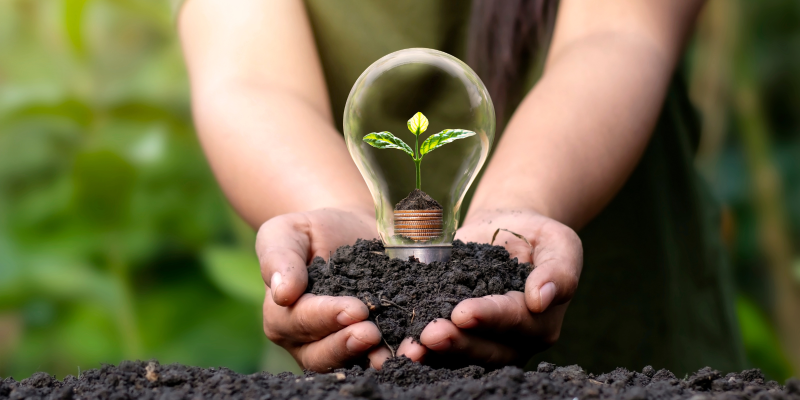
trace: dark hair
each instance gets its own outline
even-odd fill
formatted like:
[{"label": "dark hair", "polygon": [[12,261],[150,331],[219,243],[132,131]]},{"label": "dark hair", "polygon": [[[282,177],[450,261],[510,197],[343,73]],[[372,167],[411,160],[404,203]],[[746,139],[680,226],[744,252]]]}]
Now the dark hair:
[{"label": "dark hair", "polygon": [[557,0],[473,0],[469,28],[467,62],[478,74],[486,85],[492,97],[497,115],[498,131],[505,121],[507,109],[511,97],[519,95],[523,70],[535,57],[538,51],[544,48],[549,40],[557,5]]}]

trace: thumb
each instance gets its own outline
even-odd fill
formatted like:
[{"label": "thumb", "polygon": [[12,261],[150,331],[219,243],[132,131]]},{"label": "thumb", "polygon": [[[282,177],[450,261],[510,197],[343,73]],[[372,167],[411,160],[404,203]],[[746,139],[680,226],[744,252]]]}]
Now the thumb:
[{"label": "thumb", "polygon": [[583,251],[580,239],[572,229],[551,219],[543,226],[533,244],[533,260],[534,268],[528,277],[525,290],[526,304],[530,311],[537,313],[543,312],[553,305],[562,304],[571,300],[577,288],[583,264]]},{"label": "thumb", "polygon": [[309,233],[311,229],[311,221],[303,214],[295,213],[282,215],[273,218],[264,223],[260,228],[257,236],[256,247],[261,269],[262,278],[271,291],[274,303],[283,306],[288,306],[294,303],[304,292],[308,283],[307,264],[310,246]]}]

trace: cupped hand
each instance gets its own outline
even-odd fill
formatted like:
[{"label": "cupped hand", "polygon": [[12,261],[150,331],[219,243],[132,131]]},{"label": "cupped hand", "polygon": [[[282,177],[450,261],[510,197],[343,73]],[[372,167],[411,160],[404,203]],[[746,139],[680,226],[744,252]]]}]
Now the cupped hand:
[{"label": "cupped hand", "polygon": [[261,267],[262,277],[267,287],[263,308],[264,332],[271,341],[287,349],[302,368],[323,372],[365,361],[371,353],[382,354],[377,347],[381,341],[381,335],[374,323],[365,320],[370,316],[367,307],[356,297],[316,296],[305,292],[308,281],[307,266],[314,257],[319,256],[327,259],[339,246],[352,244],[359,238],[373,238],[377,236],[375,220],[370,211],[355,209],[321,209],[309,212],[286,214],[270,219],[260,227],[256,242],[256,249]]},{"label": "cupped hand", "polygon": [[471,214],[455,237],[466,242],[490,243],[497,228],[503,228],[523,236],[530,244],[505,231],[500,231],[494,243],[503,246],[521,262],[531,262],[535,267],[526,280],[524,293],[514,292],[464,300],[453,309],[450,320],[440,319],[429,324],[421,334],[421,346],[409,351],[422,352],[426,362],[452,366],[472,364],[495,366],[524,363],[534,354],[545,349],[557,341],[568,304],[577,287],[583,261],[583,252],[580,239],[571,228],[531,210],[496,210]]}]

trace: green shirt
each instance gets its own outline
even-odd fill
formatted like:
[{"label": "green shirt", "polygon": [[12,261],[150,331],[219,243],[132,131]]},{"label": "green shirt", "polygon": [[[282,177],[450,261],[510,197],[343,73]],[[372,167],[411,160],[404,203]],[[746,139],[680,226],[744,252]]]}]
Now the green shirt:
[{"label": "green shirt", "polygon": [[[645,365],[668,369],[680,375],[708,366],[725,371],[740,370],[743,366],[743,354],[733,308],[733,290],[719,234],[720,221],[718,208],[692,165],[699,138],[699,125],[682,81],[676,78],[671,85],[657,126],[643,158],[626,184],[614,199],[580,234],[584,247],[584,268],[576,295],[569,306],[558,344],[532,359],[531,365],[543,360],[560,364],[578,364],[593,373],[606,372],[618,367],[641,370]],[[352,85],[367,67],[382,56],[401,49],[419,47],[439,49],[464,60],[469,6],[464,0],[305,0],[325,74],[336,124],[341,130],[344,105]],[[415,100],[414,91],[425,90],[428,96],[446,105],[448,93],[444,88],[418,87],[397,87],[398,103]],[[386,122],[392,126],[404,126],[405,120]],[[438,187],[423,176],[423,186]],[[442,163],[448,162],[444,152],[436,155]],[[414,179],[403,173],[396,179]],[[529,76],[536,76],[532,66]]]}]

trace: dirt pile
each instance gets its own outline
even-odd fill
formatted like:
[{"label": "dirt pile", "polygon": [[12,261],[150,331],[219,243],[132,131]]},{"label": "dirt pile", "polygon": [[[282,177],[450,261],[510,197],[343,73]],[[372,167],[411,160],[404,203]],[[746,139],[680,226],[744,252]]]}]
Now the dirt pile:
[{"label": "dirt pile", "polygon": [[317,295],[342,296],[353,296],[362,300],[370,309],[370,320],[376,323],[388,344],[396,348],[405,337],[412,337],[417,340],[427,324],[437,318],[449,318],[454,307],[464,299],[524,290],[525,281],[531,269],[530,264],[519,264],[503,247],[454,241],[451,259],[447,263],[434,262],[426,265],[413,260],[391,259],[383,254],[383,244],[379,241],[358,240],[355,245],[340,247],[327,262],[318,257],[310,265],[307,291]]},{"label": "dirt pile", "polygon": [[109,365],[86,371],[78,378],[69,375],[61,382],[42,372],[18,382],[11,378],[0,381],[0,399],[42,398],[65,399],[77,398],[86,399],[158,399],[205,398],[240,399],[481,399],[606,399],[610,398],[633,399],[701,399],[776,398],[800,400],[800,380],[790,379],[784,387],[773,381],[766,381],[760,371],[752,370],[724,375],[709,368],[702,369],[683,381],[666,370],[657,371],[648,366],[640,373],[620,369],[598,376],[588,374],[576,366],[558,368],[551,364],[541,363],[537,371],[525,372],[513,366],[486,373],[482,368],[473,366],[457,370],[433,369],[402,357],[388,360],[382,371],[360,368],[342,369],[329,374],[306,373],[303,377],[287,373],[276,375],[265,373],[242,375],[226,369],[207,369],[177,365],[162,366],[155,362],[123,362],[117,367]]},{"label": "dirt pile", "polygon": [[438,202],[422,190],[415,188],[408,196],[396,204],[395,210],[442,210],[443,208]]}]

